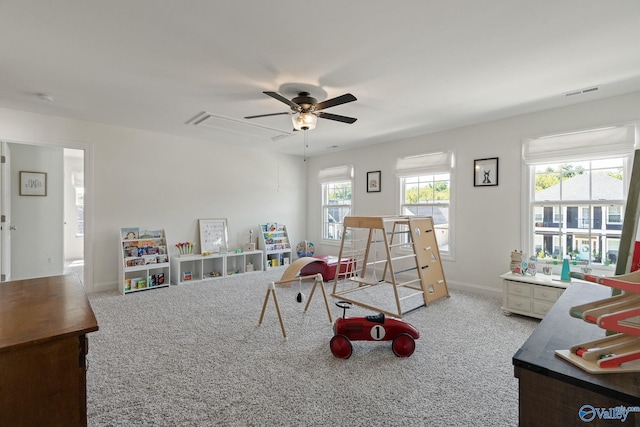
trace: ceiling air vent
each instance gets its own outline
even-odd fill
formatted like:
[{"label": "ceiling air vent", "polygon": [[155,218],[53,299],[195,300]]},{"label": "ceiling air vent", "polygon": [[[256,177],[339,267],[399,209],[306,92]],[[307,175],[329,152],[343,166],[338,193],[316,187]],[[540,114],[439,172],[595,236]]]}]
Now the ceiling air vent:
[{"label": "ceiling air vent", "polygon": [[231,133],[242,134],[262,138],[268,138],[275,141],[292,135],[293,133],[241,120],[205,112],[202,112],[186,122],[186,124],[200,127],[226,131]]},{"label": "ceiling air vent", "polygon": [[573,91],[564,93],[564,96],[567,97],[573,96],[580,95],[597,91],[600,89],[600,86],[594,86],[592,87],[586,88]]}]

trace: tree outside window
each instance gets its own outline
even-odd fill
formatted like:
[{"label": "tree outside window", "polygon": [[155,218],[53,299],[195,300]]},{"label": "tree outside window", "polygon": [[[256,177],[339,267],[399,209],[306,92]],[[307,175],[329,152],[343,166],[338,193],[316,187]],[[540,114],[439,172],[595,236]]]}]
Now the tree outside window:
[{"label": "tree outside window", "polygon": [[451,199],[451,180],[450,173],[442,173],[440,174],[429,174],[410,176],[401,178],[401,189],[402,193],[401,214],[409,216],[429,216],[433,218],[434,223],[434,227],[437,231],[439,250],[441,254],[449,252],[450,201]]},{"label": "tree outside window", "polygon": [[352,185],[351,181],[341,181],[337,182],[330,182],[322,184],[323,190],[323,225],[322,238],[325,240],[333,240],[340,241],[342,238],[344,217],[348,216],[351,212],[352,194]]}]

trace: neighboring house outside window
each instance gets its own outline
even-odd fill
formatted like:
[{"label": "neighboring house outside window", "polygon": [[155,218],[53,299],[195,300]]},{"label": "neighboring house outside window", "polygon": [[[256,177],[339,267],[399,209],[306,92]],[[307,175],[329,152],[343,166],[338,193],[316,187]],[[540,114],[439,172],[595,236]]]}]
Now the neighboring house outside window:
[{"label": "neighboring house outside window", "polygon": [[[433,218],[441,258],[453,259],[452,236],[453,227],[452,222],[453,218],[452,211],[452,191],[453,152],[439,152],[397,159],[396,171],[400,184],[400,215],[407,216],[429,216]],[[401,237],[403,242],[407,241],[406,237]]]},{"label": "neighboring house outside window", "polygon": [[340,166],[321,170],[319,174],[319,180],[322,186],[322,239],[326,241],[333,241],[340,242],[342,239],[344,217],[350,215],[352,211],[353,166]]},{"label": "neighboring house outside window", "polygon": [[622,229],[624,209],[635,140],[635,127],[631,125],[585,131],[534,139],[524,142],[524,169],[526,186],[529,190],[526,194],[525,225],[524,235],[528,255],[536,255],[539,261],[550,263],[560,262],[566,258],[584,263],[599,269],[612,270],[617,263]]}]

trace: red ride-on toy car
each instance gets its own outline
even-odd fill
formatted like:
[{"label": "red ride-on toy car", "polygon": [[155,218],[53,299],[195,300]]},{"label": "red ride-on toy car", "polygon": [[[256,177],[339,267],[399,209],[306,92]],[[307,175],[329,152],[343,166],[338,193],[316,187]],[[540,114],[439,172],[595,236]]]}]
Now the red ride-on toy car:
[{"label": "red ride-on toy car", "polygon": [[339,301],[335,304],[343,310],[343,317],[336,320],[334,324],[334,335],[329,343],[332,354],[336,357],[346,359],[352,355],[352,347],[351,340],[380,341],[392,341],[392,350],[397,357],[409,357],[415,351],[415,339],[419,339],[419,333],[415,327],[408,323],[398,319],[390,318],[385,318],[384,313],[362,317],[346,318],[346,309],[351,308],[352,303],[345,301]]}]

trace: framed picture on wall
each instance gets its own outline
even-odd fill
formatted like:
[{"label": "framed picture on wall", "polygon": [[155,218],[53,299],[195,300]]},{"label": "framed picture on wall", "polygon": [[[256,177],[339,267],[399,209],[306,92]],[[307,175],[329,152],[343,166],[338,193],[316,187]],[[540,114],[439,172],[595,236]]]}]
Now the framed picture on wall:
[{"label": "framed picture on wall", "polygon": [[498,157],[494,158],[487,158],[474,160],[474,187],[485,186],[498,186]]},{"label": "framed picture on wall", "polygon": [[371,172],[367,172],[367,192],[381,192],[381,171],[373,171]]},{"label": "framed picture on wall", "polygon": [[20,195],[25,196],[47,196],[47,173],[42,172],[20,171]]},{"label": "framed picture on wall", "polygon": [[222,253],[227,252],[228,239],[227,236],[227,223],[226,219],[199,219],[200,242],[201,248],[201,252],[216,253]]}]

